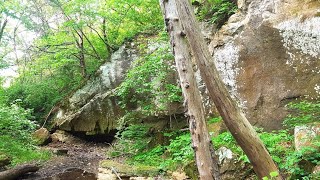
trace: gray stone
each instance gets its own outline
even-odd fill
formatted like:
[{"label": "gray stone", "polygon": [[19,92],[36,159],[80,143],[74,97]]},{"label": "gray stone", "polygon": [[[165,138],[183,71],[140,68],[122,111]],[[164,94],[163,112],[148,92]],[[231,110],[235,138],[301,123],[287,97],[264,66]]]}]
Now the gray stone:
[{"label": "gray stone", "polygon": [[52,142],[57,143],[55,142],[60,142],[69,144],[73,143],[77,141],[77,139],[75,138],[70,134],[66,132],[61,130],[58,130],[52,134],[51,135]]},{"label": "gray stone", "polygon": [[76,91],[63,106],[61,106],[54,119],[54,123],[62,130],[80,132],[85,132],[89,134],[95,134],[97,133],[104,134],[115,128],[117,119],[123,115],[120,109],[117,105],[116,100],[112,95],[112,90],[120,84],[124,78],[127,71],[130,67],[131,63],[137,58],[137,53],[134,48],[126,47],[124,44],[119,50],[112,54],[110,61],[101,66],[97,72],[95,77],[91,79],[81,88]]},{"label": "gray stone", "polygon": [[296,126],[294,130],[294,141],[295,149],[298,151],[306,147],[313,147],[312,143],[314,139],[318,136],[320,136],[320,124],[316,125],[312,125]]},{"label": "gray stone", "polygon": [[231,150],[225,147],[220,147],[216,152],[217,157],[219,162],[218,162],[221,178],[222,179],[233,179],[237,176],[237,179],[250,179],[253,174],[252,173],[252,167],[247,163],[238,160],[238,155],[233,153]]},{"label": "gray stone", "polygon": [[282,120],[288,113],[285,105],[289,102],[298,98],[320,99],[320,48],[320,18],[317,14],[319,10],[320,5],[319,1],[312,1],[308,2],[295,0],[287,1],[276,0],[272,1],[268,0],[242,0],[238,2],[240,9],[213,37],[209,47],[217,67],[223,80],[234,98],[239,101],[239,105],[243,107],[249,120],[252,124],[264,127],[267,130],[280,129]]},{"label": "gray stone", "polygon": [[33,138],[38,145],[43,145],[47,143],[48,143],[48,141],[50,137],[50,132],[45,128],[41,128],[37,130],[32,134],[32,136]]}]

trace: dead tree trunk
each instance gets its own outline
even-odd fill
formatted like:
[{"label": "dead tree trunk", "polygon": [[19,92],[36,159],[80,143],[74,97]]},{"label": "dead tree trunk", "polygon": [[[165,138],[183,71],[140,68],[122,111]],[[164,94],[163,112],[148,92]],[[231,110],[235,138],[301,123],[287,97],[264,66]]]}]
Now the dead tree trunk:
[{"label": "dead tree trunk", "polygon": [[18,178],[27,173],[31,172],[35,172],[39,170],[39,167],[35,165],[27,164],[23,165],[22,165],[12,168],[14,169],[5,170],[7,171],[0,172],[0,180],[14,180]]},{"label": "dead tree trunk", "polygon": [[[194,13],[189,1],[185,0],[174,0],[176,3],[177,10],[172,10],[178,12],[179,20],[184,28],[188,41],[194,57],[200,70],[201,76],[205,83],[208,89],[210,98],[213,100],[226,125],[236,140],[248,157],[255,171],[259,178],[269,176],[269,172],[280,172],[273,161],[267,150],[255,131],[238,106],[236,102],[232,99],[218,73],[203,37],[200,32],[198,23],[196,21]],[[282,179],[280,176],[276,179]],[[179,47],[179,44],[175,45]]]},{"label": "dead tree trunk", "polygon": [[190,54],[186,39],[179,21],[177,16],[175,2],[172,0],[160,0],[160,3],[167,28],[168,33],[170,34],[171,42],[178,72],[183,93],[185,100],[185,104],[188,108],[189,124],[189,128],[191,133],[192,141],[192,146],[194,150],[195,154],[196,162],[200,177],[200,179],[206,180],[210,180],[214,179],[219,180],[219,172],[217,162],[213,156],[215,154],[211,152],[211,143],[206,124],[204,114],[204,110],[199,90],[198,91],[197,85],[192,66],[192,63]]}]

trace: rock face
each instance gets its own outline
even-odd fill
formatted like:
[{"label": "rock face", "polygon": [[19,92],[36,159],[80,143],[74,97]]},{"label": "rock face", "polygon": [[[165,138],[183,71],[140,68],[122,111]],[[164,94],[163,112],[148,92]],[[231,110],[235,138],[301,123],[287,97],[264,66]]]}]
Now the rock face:
[{"label": "rock face", "polygon": [[[282,120],[287,114],[286,103],[298,98],[320,99],[320,16],[320,2],[316,0],[308,0],[304,1],[294,0],[238,0],[239,11],[231,17],[227,23],[217,32],[205,24],[201,25],[217,68],[222,78],[229,90],[243,108],[249,121],[254,125],[263,127],[267,130],[280,129]],[[55,122],[59,128],[68,131],[78,131],[90,134],[104,134],[115,128],[118,119],[123,116],[123,112],[117,105],[117,100],[112,95],[112,90],[120,84],[131,64],[139,55],[132,43],[122,47],[112,55],[112,59],[100,68],[96,77],[90,80],[70,98],[60,109],[56,115]],[[208,97],[204,95],[204,103],[208,113],[212,112],[212,107]],[[204,93],[207,91],[199,79],[200,90]],[[151,49],[158,45],[149,45]]]},{"label": "rock face", "polygon": [[90,79],[83,87],[76,91],[58,111],[54,120],[55,124],[62,130],[78,132],[84,132],[88,134],[104,134],[115,128],[117,119],[123,115],[120,109],[117,105],[116,100],[112,95],[111,91],[121,83],[125,76],[125,74],[133,61],[137,58],[137,54],[133,44],[128,44],[123,46],[113,54],[110,61],[101,66],[97,73],[98,75],[94,78]]},{"label": "rock face", "polygon": [[235,98],[237,98],[244,109],[250,122],[254,125],[258,125],[270,130],[280,128],[282,120],[286,115],[286,111],[285,104],[294,99],[299,98],[305,98],[316,99],[320,97],[320,27],[320,2],[315,0],[304,1],[294,0],[238,0],[239,12],[233,15],[225,25],[212,37],[209,48],[213,55],[216,66],[220,72],[222,78]]}]

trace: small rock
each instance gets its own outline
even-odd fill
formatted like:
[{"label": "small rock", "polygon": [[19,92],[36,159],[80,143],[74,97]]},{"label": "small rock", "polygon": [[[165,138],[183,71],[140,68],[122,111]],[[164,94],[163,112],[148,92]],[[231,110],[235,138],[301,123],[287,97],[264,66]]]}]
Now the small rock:
[{"label": "small rock", "polygon": [[303,126],[296,126],[294,130],[294,137],[295,149],[299,151],[300,150],[305,147],[309,147],[312,146],[312,142],[315,137],[320,135],[320,125],[312,125],[314,126],[308,125],[310,126],[305,125]]},{"label": "small rock", "polygon": [[216,154],[218,155],[219,161],[219,163],[221,166],[224,162],[225,161],[231,160],[233,158],[233,154],[231,150],[226,148],[227,147],[223,147],[219,148],[216,152]]},{"label": "small rock", "polygon": [[33,139],[35,140],[38,145],[44,145],[48,143],[49,141],[50,135],[49,131],[45,128],[41,128],[37,130],[32,134]]},{"label": "small rock", "polygon": [[188,179],[188,176],[184,173],[186,172],[178,172],[176,171],[172,173],[172,178],[175,180],[183,180]]},{"label": "small rock", "polygon": [[0,169],[5,166],[10,164],[11,162],[11,158],[1,153],[0,154]]},{"label": "small rock", "polygon": [[221,177],[221,179],[234,179],[234,177],[238,177],[238,179],[248,179],[248,175],[249,177],[251,175],[246,172],[250,172],[251,167],[250,166],[248,167],[245,162],[240,161],[237,159],[237,155],[235,154],[229,149],[225,147],[221,147],[216,151],[216,155],[217,155],[219,160],[218,165],[219,163],[219,169]]},{"label": "small rock", "polygon": [[114,174],[113,174],[111,170],[104,168],[99,168],[98,176],[97,180],[117,180],[117,176]]},{"label": "small rock", "polygon": [[320,173],[320,165],[316,165],[318,166],[315,166],[313,170],[313,174],[315,174]]},{"label": "small rock", "polygon": [[68,151],[67,149],[54,149],[53,152],[54,154],[59,155],[67,155]]},{"label": "small rock", "polygon": [[51,135],[52,142],[58,142],[67,143],[71,143],[75,141],[74,137],[68,133],[64,131],[60,130],[57,130],[56,132]]}]

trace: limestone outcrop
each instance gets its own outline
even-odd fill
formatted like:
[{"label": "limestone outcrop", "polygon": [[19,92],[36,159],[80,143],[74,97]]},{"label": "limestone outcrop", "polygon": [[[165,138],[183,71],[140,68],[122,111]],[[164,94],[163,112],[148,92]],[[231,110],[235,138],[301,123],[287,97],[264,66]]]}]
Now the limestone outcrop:
[{"label": "limestone outcrop", "polygon": [[64,131],[84,132],[88,134],[102,134],[109,133],[109,131],[115,129],[116,125],[116,120],[123,115],[116,102],[116,100],[112,95],[112,90],[120,84],[124,78],[127,71],[130,67],[131,63],[138,57],[135,48],[129,48],[134,45],[129,43],[119,48],[119,50],[114,53],[110,59],[110,61],[101,66],[97,73],[96,77],[91,79],[81,88],[76,91],[59,109],[54,119],[54,124]]},{"label": "limestone outcrop", "polygon": [[212,37],[209,47],[217,67],[221,73],[222,78],[232,94],[239,100],[240,104],[244,109],[249,120],[253,125],[257,125],[266,129],[279,129],[283,118],[287,115],[287,110],[285,106],[287,103],[297,98],[319,99],[320,93],[320,2],[315,0],[302,1],[296,0],[238,0],[239,11],[230,17],[229,21]]}]

